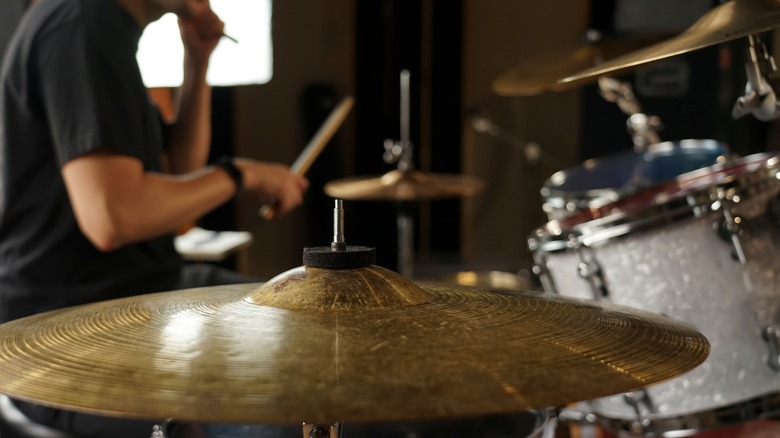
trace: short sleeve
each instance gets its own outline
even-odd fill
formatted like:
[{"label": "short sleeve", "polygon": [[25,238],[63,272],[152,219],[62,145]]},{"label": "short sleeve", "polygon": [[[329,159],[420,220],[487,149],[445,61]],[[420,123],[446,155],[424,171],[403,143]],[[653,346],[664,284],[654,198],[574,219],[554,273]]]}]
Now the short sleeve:
[{"label": "short sleeve", "polygon": [[60,26],[52,33],[41,35],[38,41],[36,61],[41,100],[60,166],[76,157],[101,147],[106,147],[123,154],[135,157],[147,164],[157,162],[162,146],[162,135],[159,120],[152,107],[140,76],[133,52],[126,49],[127,44],[111,44],[109,35],[107,40],[95,39],[76,19],[69,23]]}]

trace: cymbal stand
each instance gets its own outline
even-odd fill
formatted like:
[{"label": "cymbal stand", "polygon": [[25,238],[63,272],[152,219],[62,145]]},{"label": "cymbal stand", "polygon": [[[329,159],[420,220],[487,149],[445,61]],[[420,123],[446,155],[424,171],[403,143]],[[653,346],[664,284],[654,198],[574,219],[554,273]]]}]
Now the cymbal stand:
[{"label": "cymbal stand", "polygon": [[662,127],[661,119],[656,116],[649,116],[641,112],[641,106],[628,83],[619,81],[613,78],[603,76],[598,78],[598,83],[601,96],[607,101],[616,103],[621,110],[629,117],[627,121],[627,129],[633,140],[635,152],[639,153],[644,152],[647,146],[661,142],[658,132]]},{"label": "cymbal stand", "polygon": [[745,94],[737,99],[732,111],[732,117],[736,119],[751,113],[758,119],[762,121],[767,121],[777,118],[780,113],[780,106],[777,101],[775,91],[767,79],[776,77],[777,70],[775,62],[759,35],[748,35],[749,43],[749,55],[746,63],[747,79]]},{"label": "cymbal stand", "polygon": [[[412,144],[410,140],[410,74],[409,70],[403,70],[400,75],[400,130],[401,138],[400,142],[395,142],[387,138],[384,143],[385,152],[383,158],[388,164],[397,163],[397,169],[405,174],[414,170]],[[398,272],[408,278],[412,278],[414,261],[413,248],[414,239],[413,232],[414,226],[410,202],[400,201],[396,203],[398,235]]]}]

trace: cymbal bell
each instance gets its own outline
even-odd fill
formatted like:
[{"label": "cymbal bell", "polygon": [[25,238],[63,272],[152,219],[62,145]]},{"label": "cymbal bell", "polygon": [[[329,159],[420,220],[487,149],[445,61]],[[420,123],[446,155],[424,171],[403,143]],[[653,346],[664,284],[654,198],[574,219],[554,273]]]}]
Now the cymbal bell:
[{"label": "cymbal bell", "polygon": [[408,171],[393,170],[381,176],[371,177],[349,177],[325,183],[324,189],[325,193],[332,197],[348,200],[403,201],[412,201],[459,197],[471,196],[475,195],[484,189],[484,183],[475,177],[464,175],[457,175]]},{"label": "cymbal bell", "polygon": [[493,91],[498,95],[510,97],[538,95],[550,91],[565,91],[580,85],[580,83],[559,83],[560,80],[578,72],[658,42],[661,38],[655,35],[613,38],[562,49],[553,53],[528,60],[502,74],[492,82]]},{"label": "cymbal bell", "polygon": [[0,391],[16,398],[65,409],[115,416],[142,418],[172,418],[183,421],[237,423],[365,422],[419,420],[520,411],[565,404],[633,390],[680,375],[701,363],[710,352],[706,337],[686,325],[658,315],[608,304],[582,301],[539,292],[512,292],[412,282],[387,269],[372,265],[355,269],[295,268],[263,284],[207,287],[119,299],[35,315],[0,325]]},{"label": "cymbal bell", "polygon": [[780,3],[776,0],[730,0],[712,9],[681,34],[668,40],[606,62],[561,79],[559,85],[572,85],[584,80],[589,80],[605,74],[617,73],[640,65],[679,55],[714,45],[770,30],[780,26]]}]

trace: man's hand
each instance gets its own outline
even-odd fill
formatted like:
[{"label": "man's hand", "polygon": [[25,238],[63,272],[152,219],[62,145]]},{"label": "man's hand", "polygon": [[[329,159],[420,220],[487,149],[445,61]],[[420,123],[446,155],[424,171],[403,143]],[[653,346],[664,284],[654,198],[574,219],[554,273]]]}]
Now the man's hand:
[{"label": "man's hand", "polygon": [[195,62],[207,62],[211,54],[216,47],[224,32],[224,24],[214,12],[211,8],[208,0],[192,0],[188,2],[187,14],[179,14],[178,21],[182,40],[186,54],[192,58]]},{"label": "man's hand", "polygon": [[293,173],[289,167],[284,165],[241,158],[235,158],[234,163],[241,171],[243,175],[244,190],[249,194],[256,197],[261,202],[275,201],[275,214],[280,215],[288,213],[302,203],[304,193],[307,189],[309,184],[307,179]]}]

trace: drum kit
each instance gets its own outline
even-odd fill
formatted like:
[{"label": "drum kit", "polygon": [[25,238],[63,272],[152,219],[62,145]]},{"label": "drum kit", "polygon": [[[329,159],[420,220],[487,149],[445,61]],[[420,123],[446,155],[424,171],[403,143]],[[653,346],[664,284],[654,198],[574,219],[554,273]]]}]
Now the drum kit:
[{"label": "drum kit", "polygon": [[[410,202],[478,194],[485,186],[475,178],[417,172],[412,164],[408,127],[408,76],[402,75],[402,141],[385,145],[390,157],[398,160],[398,169],[381,176],[333,181],[324,190],[336,199],[331,246],[304,249],[303,264],[264,283],[201,288],[137,296],[47,312],[0,325],[0,392],[18,399],[74,411],[127,418],[163,418],[204,423],[293,425],[307,437],[359,436],[369,426],[372,436],[437,436],[457,424],[454,435],[497,436],[481,433],[486,416],[524,413],[525,427],[506,436],[554,436],[559,424],[595,424],[619,436],[686,436],[777,414],[780,410],[780,272],[777,258],[780,242],[780,155],[764,153],[743,157],[730,156],[724,144],[710,140],[659,141],[652,118],[643,116],[633,96],[619,82],[598,80],[606,99],[611,95],[627,114],[636,150],[556,173],[541,188],[549,221],[529,235],[528,243],[543,290],[419,281],[375,265],[375,249],[346,244],[342,199]],[[773,64],[757,34],[780,25],[780,3],[775,0],[731,0],[713,9],[681,36],[638,50],[635,42],[584,48],[544,62],[537,70],[530,63],[501,76],[494,84],[497,93],[518,96],[563,89],[631,67],[733,39],[749,36],[751,54],[746,95],[736,104],[734,115],[772,116],[775,103],[770,81]],[[399,213],[400,266],[410,265],[410,218]],[[589,69],[594,56],[612,57]]]}]

